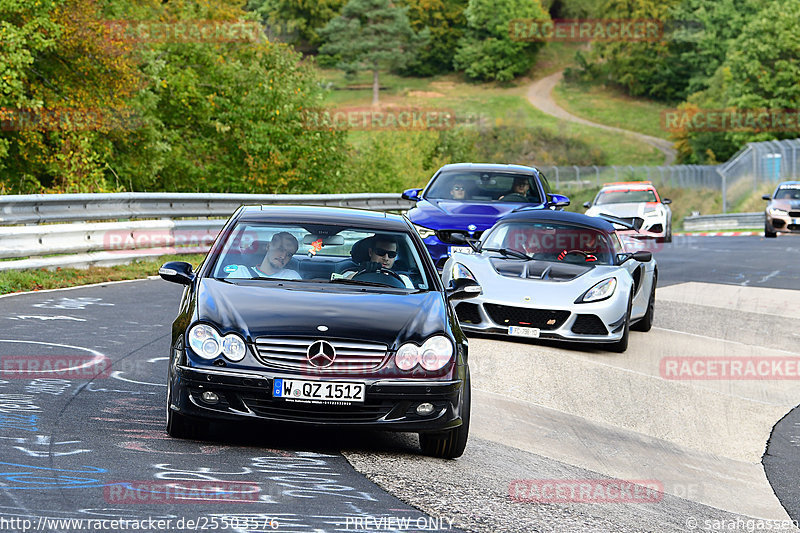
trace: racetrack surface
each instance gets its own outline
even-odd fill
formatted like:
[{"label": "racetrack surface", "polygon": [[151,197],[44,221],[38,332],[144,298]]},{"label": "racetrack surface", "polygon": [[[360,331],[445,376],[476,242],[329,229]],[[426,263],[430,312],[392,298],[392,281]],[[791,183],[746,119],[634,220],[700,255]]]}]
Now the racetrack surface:
[{"label": "racetrack surface", "polygon": [[[747,531],[747,518],[787,519],[759,462],[773,425],[795,405],[800,392],[795,381],[721,381],[683,382],[660,377],[659,359],[673,355],[788,356],[796,352],[795,315],[775,316],[774,305],[791,303],[788,287],[797,286],[795,239],[689,237],[655,252],[661,270],[655,328],[649,333],[633,332],[628,353],[612,354],[595,347],[477,337],[470,340],[474,411],[470,442],[463,457],[453,462],[421,456],[415,435],[357,431],[309,430],[283,425],[215,425],[209,438],[200,442],[171,439],[164,433],[164,403],[169,326],[175,315],[181,287],[154,279],[0,298],[2,381],[0,385],[0,442],[3,459],[1,518],[156,517],[173,520],[171,531],[200,529],[175,526],[179,519],[205,520],[206,530],[251,531],[587,531],[687,531],[711,522],[742,525],[725,531]],[[661,483],[657,499],[643,503],[540,503],[514,500],[509,493],[516,480],[611,479]],[[55,380],[10,374],[6,363],[34,355],[91,359],[99,355],[111,359],[111,367],[97,375]],[[166,497],[152,482],[171,481],[222,483],[229,493],[211,502]],[[796,474],[771,482],[788,510],[797,509]],[[729,283],[714,287],[702,282],[714,276]],[[150,492],[126,490],[143,481]],[[245,487],[231,503],[231,487]],[[66,526],[44,530],[74,531]]]}]

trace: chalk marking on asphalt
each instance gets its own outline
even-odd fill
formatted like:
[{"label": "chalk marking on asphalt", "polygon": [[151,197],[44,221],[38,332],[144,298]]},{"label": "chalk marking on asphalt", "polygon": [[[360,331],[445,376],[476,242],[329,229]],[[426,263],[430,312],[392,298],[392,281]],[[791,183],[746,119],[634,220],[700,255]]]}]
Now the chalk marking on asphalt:
[{"label": "chalk marking on asphalt", "polygon": [[103,354],[93,349],[77,346],[39,341],[16,340],[0,339],[0,342],[32,344],[36,344],[75,349],[89,352],[96,357],[78,366],[46,370],[44,369],[31,370],[23,369],[18,370],[10,369],[3,369],[3,372],[17,374],[36,373],[34,374],[49,373],[62,373],[90,367],[105,361],[110,360]]},{"label": "chalk marking on asphalt", "polygon": [[148,363],[152,363],[164,360],[169,360],[169,357],[164,356],[162,357],[157,357],[151,358],[147,360]]},{"label": "chalk marking on asphalt", "polygon": [[62,315],[42,316],[38,315],[17,315],[13,317],[12,316],[4,317],[12,320],[25,319],[38,319],[43,321],[56,320],[67,320],[84,322],[87,320],[81,318],[73,317]]},{"label": "chalk marking on asphalt", "polygon": [[771,278],[779,274],[781,272],[778,270],[776,270],[765,276],[758,282],[760,283],[764,283]]},{"label": "chalk marking on asphalt", "polygon": [[167,387],[167,384],[159,384],[137,381],[122,377],[121,374],[124,372],[120,371],[112,371],[111,376],[109,377],[122,381],[142,385],[146,385],[162,387]]}]

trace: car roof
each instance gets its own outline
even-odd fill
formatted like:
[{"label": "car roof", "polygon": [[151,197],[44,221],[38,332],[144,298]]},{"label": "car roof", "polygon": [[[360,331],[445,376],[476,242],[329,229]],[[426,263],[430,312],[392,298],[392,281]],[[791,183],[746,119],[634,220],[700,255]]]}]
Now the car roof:
[{"label": "car roof", "polygon": [[800,181],[785,181],[778,184],[778,188],[779,188],[786,185],[800,185]]},{"label": "car roof", "polygon": [[300,225],[309,224],[351,225],[360,227],[400,231],[408,231],[409,226],[402,216],[388,213],[349,208],[320,206],[270,205],[259,205],[255,206],[241,206],[240,221],[256,222],[291,223]]},{"label": "car roof", "polygon": [[610,189],[608,190],[621,189],[655,190],[654,185],[649,181],[631,181],[629,182],[621,182],[605,183],[602,188],[603,190]]},{"label": "car roof", "polygon": [[452,170],[475,171],[515,172],[524,172],[538,175],[539,170],[534,167],[520,165],[508,164],[474,163],[455,163],[453,164],[446,164],[439,169],[439,172]]},{"label": "car roof", "polygon": [[514,221],[527,222],[542,222],[563,223],[580,225],[608,233],[616,232],[614,226],[606,220],[598,217],[589,216],[579,213],[546,209],[524,209],[505,216],[498,222]]}]

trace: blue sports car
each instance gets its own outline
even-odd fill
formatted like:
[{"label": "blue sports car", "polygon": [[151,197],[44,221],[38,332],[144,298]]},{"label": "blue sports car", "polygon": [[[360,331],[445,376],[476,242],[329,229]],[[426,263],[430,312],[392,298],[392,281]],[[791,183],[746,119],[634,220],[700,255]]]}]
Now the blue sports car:
[{"label": "blue sports car", "polygon": [[402,198],[418,202],[407,215],[422,238],[436,266],[440,271],[452,252],[469,250],[462,237],[480,238],[482,232],[493,226],[502,216],[522,208],[559,208],[569,205],[569,198],[552,193],[544,175],[536,168],[518,165],[461,163],[446,165],[439,169],[424,189],[410,189],[403,192]]}]

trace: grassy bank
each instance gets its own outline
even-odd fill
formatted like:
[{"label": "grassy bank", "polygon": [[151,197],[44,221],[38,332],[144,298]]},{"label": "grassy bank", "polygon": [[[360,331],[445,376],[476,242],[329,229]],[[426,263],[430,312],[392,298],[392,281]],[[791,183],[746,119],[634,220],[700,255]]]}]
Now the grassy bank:
[{"label": "grassy bank", "polygon": [[16,271],[0,271],[0,294],[51,289],[113,281],[140,279],[156,275],[160,266],[167,261],[186,261],[196,267],[204,258],[205,254],[189,254],[185,255],[171,255],[139,261],[130,264],[107,267],[91,267],[87,269],[61,268],[52,271],[47,269]]}]

